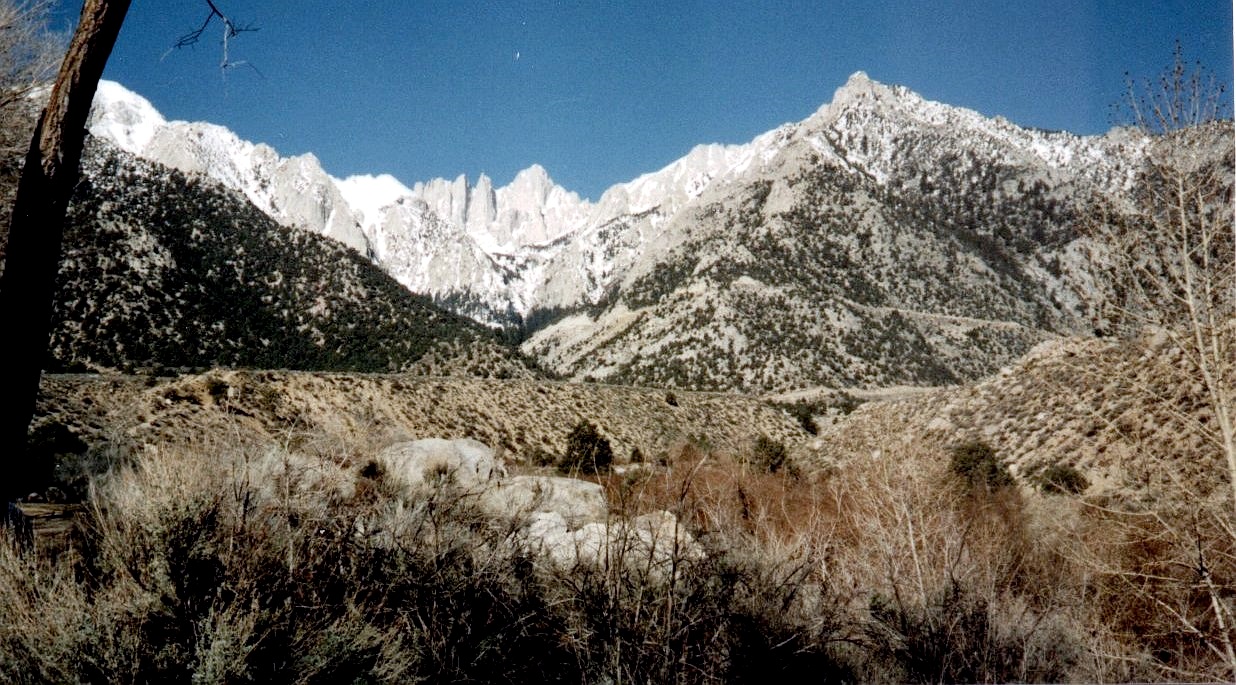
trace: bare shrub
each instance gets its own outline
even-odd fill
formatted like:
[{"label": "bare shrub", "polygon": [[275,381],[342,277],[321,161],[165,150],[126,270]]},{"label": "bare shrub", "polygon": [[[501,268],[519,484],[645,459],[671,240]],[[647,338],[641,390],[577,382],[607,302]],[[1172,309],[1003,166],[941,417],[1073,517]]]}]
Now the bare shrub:
[{"label": "bare shrub", "polygon": [[843,648],[849,625],[843,606],[816,573],[812,555],[773,557],[762,547],[744,547],[732,539],[712,539],[702,559],[678,560],[669,579],[654,579],[639,571],[631,573],[621,557],[599,567],[579,567],[555,578],[554,592],[561,593],[576,643],[574,649],[589,679],[638,682],[765,682],[769,680],[834,682],[853,680],[852,658]]},{"label": "bare shrub", "polygon": [[1090,577],[1087,600],[1098,631],[1092,648],[1098,661],[1120,661],[1126,670],[1117,669],[1114,677],[1125,679],[1224,680],[1229,671],[1232,624],[1226,598],[1236,591],[1236,547],[1226,520],[1228,502],[1218,492],[1211,498],[1182,503],[1157,502],[1150,506],[1116,508],[1085,502],[1067,553]]},{"label": "bare shrub", "polygon": [[898,667],[897,678],[920,683],[960,682],[1054,682],[1064,679],[1075,657],[1075,649],[1060,640],[1057,631],[1045,628],[1036,620],[1000,624],[999,611],[1006,609],[955,581],[939,590],[924,605],[907,603],[898,597],[874,596],[870,604],[871,621],[868,630],[873,652],[882,656],[885,662]]},{"label": "bare shrub", "polygon": [[[1106,324],[1136,344],[1147,327],[1164,342],[1159,347],[1182,360],[1183,376],[1168,383],[1143,383],[1136,373],[1123,374],[1142,404],[1166,409],[1188,434],[1200,437],[1202,446],[1186,459],[1179,454],[1157,455],[1143,443],[1133,450],[1143,469],[1162,472],[1166,480],[1153,501],[1097,508],[1095,527],[1104,533],[1079,546],[1077,553],[1099,576],[1099,600],[1106,607],[1109,597],[1124,597],[1115,622],[1137,638],[1122,640],[1145,650],[1163,678],[1232,680],[1236,675],[1236,608],[1232,558],[1236,537],[1236,361],[1236,228],[1233,223],[1232,201],[1235,178],[1230,97],[1224,84],[1200,64],[1188,64],[1178,43],[1171,64],[1156,78],[1127,81],[1126,114],[1145,152],[1134,192],[1122,201],[1105,202],[1102,215],[1089,226],[1101,285],[1107,289]],[[1200,406],[1186,410],[1174,401],[1179,385],[1195,386]],[[1218,502],[1219,489],[1226,489],[1224,505]]]},{"label": "bare shrub", "polygon": [[865,645],[873,656],[863,678],[920,682],[1047,681],[1065,678],[1081,648],[1067,629],[1075,618],[1064,613],[1061,594],[1071,588],[1054,574],[1060,567],[1049,551],[1032,544],[1038,527],[1015,488],[959,492],[949,484],[953,477],[945,454],[909,445],[894,457],[878,453],[853,461],[832,482],[840,518],[835,528],[847,541],[837,548],[831,568],[836,583],[845,582],[856,598],[866,598]]}]

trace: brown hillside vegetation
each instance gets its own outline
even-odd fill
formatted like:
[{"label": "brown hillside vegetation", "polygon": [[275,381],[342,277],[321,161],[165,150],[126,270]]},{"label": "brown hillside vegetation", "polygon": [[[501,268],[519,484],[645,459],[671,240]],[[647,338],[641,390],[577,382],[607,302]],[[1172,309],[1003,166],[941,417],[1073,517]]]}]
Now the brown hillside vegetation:
[{"label": "brown hillside vegetation", "polygon": [[427,437],[478,439],[514,460],[533,459],[541,452],[561,455],[569,429],[582,420],[595,423],[611,442],[618,462],[626,461],[635,448],[651,459],[684,442],[731,455],[744,450],[760,434],[794,447],[810,437],[791,416],[757,398],[738,395],[515,379],[508,380],[367,374],[218,370],[172,380],[80,375],[47,377],[33,433],[61,425],[87,442],[118,441],[128,445],[192,444],[220,438],[285,446],[310,440],[332,442],[352,450],[376,449],[395,441]]},{"label": "brown hillside vegetation", "polygon": [[1016,363],[990,378],[969,386],[949,388],[896,401],[867,403],[812,444],[812,460],[819,465],[836,465],[858,453],[894,449],[901,444],[928,445],[942,453],[952,446],[971,440],[989,442],[1015,476],[1030,482],[1050,465],[1067,465],[1080,470],[1092,484],[1087,494],[1150,502],[1171,492],[1181,477],[1192,487],[1210,490],[1222,468],[1208,428],[1214,421],[1202,387],[1180,351],[1171,348],[1165,336],[1148,333],[1135,340],[1061,339],[1042,343]]}]

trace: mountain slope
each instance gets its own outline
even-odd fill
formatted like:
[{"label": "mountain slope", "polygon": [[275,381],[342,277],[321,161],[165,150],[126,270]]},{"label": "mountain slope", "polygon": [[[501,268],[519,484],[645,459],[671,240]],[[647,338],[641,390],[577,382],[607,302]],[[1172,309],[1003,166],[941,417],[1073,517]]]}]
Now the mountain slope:
[{"label": "mountain slope", "polygon": [[1049,336],[1087,331],[1091,313],[1083,249],[1075,228],[1093,192],[1119,192],[1132,178],[1133,161],[1120,155],[1121,138],[1087,139],[1027,130],[926,101],[908,91],[876,84],[858,73],[814,116],[752,143],[741,158],[754,160],[715,180],[660,223],[658,236],[606,290],[604,306],[560,321],[536,333],[523,348],[560,373],[581,377],[695,387],[782,390],[813,385],[858,386],[952,383],[988,375]]},{"label": "mountain slope", "polygon": [[83,178],[70,208],[55,309],[51,367],[208,366],[388,371],[415,369],[440,373],[454,371],[492,375],[533,375],[522,359],[476,323],[436,308],[428,299],[409,293],[356,252],[322,236],[281,226],[241,197],[207,179],[192,177],[136,158],[101,141],[92,141],[83,162]]}]

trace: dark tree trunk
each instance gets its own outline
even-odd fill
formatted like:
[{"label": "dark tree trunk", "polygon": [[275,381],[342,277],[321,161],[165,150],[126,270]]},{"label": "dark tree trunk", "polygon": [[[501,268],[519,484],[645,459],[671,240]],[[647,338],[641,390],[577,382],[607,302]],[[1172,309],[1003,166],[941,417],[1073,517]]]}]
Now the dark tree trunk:
[{"label": "dark tree trunk", "polygon": [[129,7],[130,0],[85,0],[78,26],[54,84],[47,106],[38,120],[19,182],[10,225],[5,270],[0,282],[0,385],[5,399],[0,418],[0,501],[13,501],[40,485],[40,475],[49,465],[35,463],[26,450],[27,431],[33,416],[42,369],[47,357],[54,292],[67,206],[78,178],[86,122],[98,83]]}]

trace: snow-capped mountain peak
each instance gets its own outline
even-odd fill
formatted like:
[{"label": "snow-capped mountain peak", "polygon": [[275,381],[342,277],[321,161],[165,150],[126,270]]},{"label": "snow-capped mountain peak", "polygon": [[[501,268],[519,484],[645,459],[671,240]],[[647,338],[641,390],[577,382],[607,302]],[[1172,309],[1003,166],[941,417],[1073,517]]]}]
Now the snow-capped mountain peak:
[{"label": "snow-capped mountain peak", "polygon": [[655,172],[645,174],[629,182],[616,185],[606,191],[598,203],[599,210],[594,216],[594,221],[606,221],[625,214],[641,214],[655,210],[665,215],[671,214],[698,197],[713,184],[730,181],[753,169],[768,163],[785,145],[797,129],[798,124],[785,124],[743,144],[703,144],[695,146],[683,157]]},{"label": "snow-capped mountain peak", "polygon": [[98,83],[89,128],[93,134],[108,139],[126,152],[139,155],[159,130],[168,123],[149,101],[115,82],[103,80]]},{"label": "snow-capped mountain peak", "polygon": [[[1138,148],[1144,141],[1118,142],[1114,136],[1086,137],[1064,132],[1021,127],[1002,117],[988,117],[971,109],[934,102],[903,86],[889,86],[873,80],[861,71],[852,75],[835,93],[832,101],[824,105],[801,124],[802,133],[822,155],[840,158],[848,167],[882,183],[893,176],[908,154],[944,158],[961,154],[997,155],[1009,162],[1042,164],[1053,173],[1068,168],[1087,182],[1106,187],[1128,186],[1135,168],[1120,161],[1112,149],[1120,146]],[[914,151],[904,149],[907,140],[937,139],[945,144]]]},{"label": "snow-capped mountain peak", "polygon": [[[483,173],[472,183],[462,174],[452,179],[439,178],[408,185],[389,175],[359,175],[340,180],[328,176],[313,155],[283,158],[270,146],[243,141],[225,128],[211,124],[165,120],[149,102],[112,81],[102,83],[89,126],[92,132],[135,154],[190,173],[202,174],[238,191],[279,222],[331,236],[379,260],[399,280],[412,289],[450,298],[462,288],[485,305],[473,315],[505,311],[512,305],[520,315],[537,306],[569,304],[579,298],[594,299],[611,286],[618,273],[612,260],[589,258],[587,268],[574,270],[571,284],[556,285],[547,303],[540,294],[547,279],[561,280],[559,262],[576,258],[568,245],[581,239],[599,250],[597,229],[638,214],[657,226],[714,185],[730,181],[767,163],[788,141],[796,126],[790,123],[742,145],[701,145],[661,170],[609,189],[595,205],[555,183],[545,168],[535,164],[517,173],[508,185],[498,187]],[[470,282],[441,278],[442,274],[458,267],[473,276]]]},{"label": "snow-capped mountain peak", "polygon": [[866,98],[873,99],[887,94],[892,89],[873,80],[863,71],[857,71],[850,76],[845,83],[836,90],[831,101],[825,106],[834,108],[843,107],[852,102]]},{"label": "snow-capped mountain peak", "polygon": [[111,81],[100,81],[87,127],[92,134],[109,140],[129,153],[170,166],[186,173],[203,175],[242,193],[261,210],[282,224],[303,228],[329,236],[363,253],[369,252],[369,244],[350,208],[335,184],[312,153],[284,159],[271,146],[243,141],[226,127],[202,122],[168,121],[144,98]]}]

